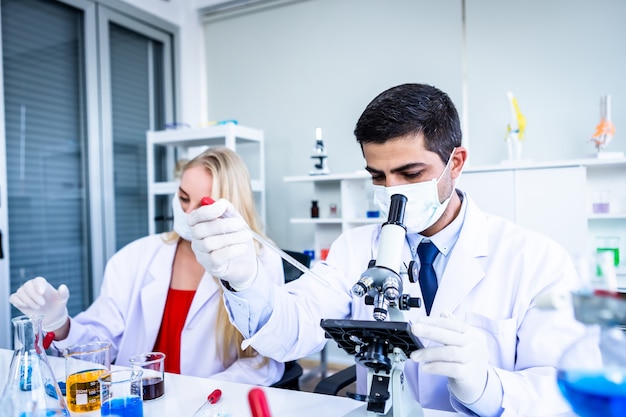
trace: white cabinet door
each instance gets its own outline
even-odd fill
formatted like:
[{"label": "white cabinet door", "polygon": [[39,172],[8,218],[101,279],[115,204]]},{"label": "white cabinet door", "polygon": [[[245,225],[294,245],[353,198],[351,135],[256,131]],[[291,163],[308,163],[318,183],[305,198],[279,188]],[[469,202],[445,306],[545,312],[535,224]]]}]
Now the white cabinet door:
[{"label": "white cabinet door", "polygon": [[508,219],[528,228],[546,235],[561,244],[572,256],[586,253],[587,245],[586,194],[586,169],[581,166],[523,169],[509,169],[469,172],[464,173],[458,183],[458,187],[464,191],[485,211]]},{"label": "white cabinet door", "polygon": [[514,179],[514,172],[509,170],[493,171],[464,172],[457,183],[457,187],[467,193],[476,203],[480,208],[492,214],[500,216],[512,221],[516,221],[516,217]]},{"label": "white cabinet door", "polygon": [[561,244],[573,256],[585,255],[587,251],[587,221],[586,198],[586,168],[581,166],[574,167],[563,167],[521,170],[515,172],[516,205],[517,223],[546,235]]}]

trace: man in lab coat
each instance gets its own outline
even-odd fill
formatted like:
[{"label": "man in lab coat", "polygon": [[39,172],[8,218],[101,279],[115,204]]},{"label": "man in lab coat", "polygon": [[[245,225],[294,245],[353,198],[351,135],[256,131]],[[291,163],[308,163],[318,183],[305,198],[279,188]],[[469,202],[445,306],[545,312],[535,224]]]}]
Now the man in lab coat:
[{"label": "man in lab coat", "polygon": [[[410,309],[403,315],[425,347],[412,353],[405,367],[405,374],[412,396],[424,407],[484,416],[546,416],[569,415],[571,410],[560,394],[556,381],[556,367],[564,349],[582,335],[582,325],[576,322],[570,309],[545,310],[538,307],[538,301],[549,294],[568,291],[579,286],[577,274],[566,251],[548,238],[481,211],[467,194],[455,187],[469,153],[461,144],[461,132],[458,114],[448,95],[432,86],[420,84],[403,84],[383,92],[369,104],[357,122],[355,132],[375,187],[375,200],[385,215],[392,194],[404,194],[408,199],[404,221],[407,231],[401,262],[419,261],[418,248],[421,242],[432,242],[438,250],[433,265],[436,277],[436,293],[431,307]],[[199,262],[221,280],[226,289],[225,297],[232,320],[245,337],[244,345],[251,345],[261,354],[283,361],[300,358],[322,349],[326,341],[319,323],[322,318],[372,320],[374,308],[352,293],[352,287],[378,253],[381,225],[370,225],[345,231],[332,245],[326,261],[316,264],[313,269],[325,282],[307,275],[284,287],[273,285],[267,273],[255,258],[252,237],[230,203],[222,199],[212,206],[200,208],[189,215],[194,237],[192,245]],[[404,292],[425,299],[420,283],[404,278]],[[364,393],[364,380],[360,378],[358,391]]]}]

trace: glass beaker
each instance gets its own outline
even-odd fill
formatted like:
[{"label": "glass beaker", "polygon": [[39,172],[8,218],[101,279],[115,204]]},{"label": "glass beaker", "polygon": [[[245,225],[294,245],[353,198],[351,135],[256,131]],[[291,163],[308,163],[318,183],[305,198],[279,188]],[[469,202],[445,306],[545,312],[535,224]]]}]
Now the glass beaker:
[{"label": "glass beaker", "polygon": [[165,378],[164,366],[165,354],[161,352],[148,352],[135,355],[129,358],[129,361],[135,369],[143,372],[143,397],[144,401],[159,398],[164,395],[165,391],[164,376]]},{"label": "glass beaker", "polygon": [[71,416],[43,348],[43,339],[41,327],[43,315],[32,315],[30,316],[19,316],[12,319],[14,327],[14,352],[11,362],[9,376],[2,395],[4,402],[10,404],[2,404],[11,408],[14,416],[27,417]]},{"label": "glass beaker", "polygon": [[101,404],[101,416],[126,417],[143,417],[142,382],[142,371],[135,369],[129,370],[118,370],[109,372],[102,375],[98,378],[100,384]]},{"label": "glass beaker", "polygon": [[607,417],[626,416],[626,336],[623,323],[626,316],[626,299],[621,299],[622,295],[618,293],[607,293],[573,293],[573,301],[576,318],[587,326],[585,335],[566,349],[560,361],[557,374],[557,381],[562,394],[577,414],[582,417],[602,416]]},{"label": "glass beaker", "polygon": [[88,343],[72,346],[64,350],[66,373],[66,390],[68,406],[72,412],[88,412],[100,409],[100,386],[98,382],[98,377],[106,372],[110,371],[110,343],[102,341],[94,341]]}]

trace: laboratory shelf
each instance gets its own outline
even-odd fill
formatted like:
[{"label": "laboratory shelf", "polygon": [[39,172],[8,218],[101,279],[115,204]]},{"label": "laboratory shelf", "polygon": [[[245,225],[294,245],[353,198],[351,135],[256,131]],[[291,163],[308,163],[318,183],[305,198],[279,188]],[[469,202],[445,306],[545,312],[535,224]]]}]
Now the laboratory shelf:
[{"label": "laboratory shelf", "polygon": [[359,224],[363,225],[370,224],[377,224],[385,221],[381,218],[340,218],[291,218],[289,222],[296,224],[340,224],[344,223],[348,224]]},{"label": "laboratory shelf", "polygon": [[626,213],[607,213],[605,214],[593,213],[588,215],[588,219],[591,220],[625,220],[626,218]]},{"label": "laboratory shelf", "polygon": [[254,143],[262,141],[264,136],[263,131],[256,129],[234,124],[225,124],[202,128],[191,128],[175,129],[159,131],[152,131],[148,132],[148,142],[153,144],[168,145],[174,145],[184,147],[203,145],[209,142],[222,142],[228,147],[233,148],[236,143]]},{"label": "laboratory shelf", "polygon": [[357,179],[355,180],[364,179],[371,179],[371,174],[364,170],[360,170],[349,173],[341,174],[310,175],[292,176],[283,177],[285,182],[340,182],[346,180]]},{"label": "laboratory shelf", "polygon": [[364,224],[382,224],[385,220],[381,217],[377,217],[379,218],[353,218],[345,219],[344,221],[345,223]]},{"label": "laboratory shelf", "polygon": [[340,224],[344,221],[340,218],[292,218],[289,222],[296,224]]},{"label": "laboratory shelf", "polygon": [[[353,171],[353,172],[317,175],[284,176],[284,181],[288,183],[310,183],[314,186],[310,199],[318,201],[321,210],[319,218],[301,217],[291,217],[290,223],[296,225],[312,225],[314,238],[313,247],[316,254],[323,248],[328,248],[339,235],[349,229],[369,224],[383,223],[383,218],[369,218],[365,216],[373,196],[371,174],[364,170]],[[332,205],[337,205],[338,213],[337,217],[329,217],[327,209]]]},{"label": "laboratory shelf", "polygon": [[[461,190],[466,191],[482,209],[549,236],[562,245],[573,256],[595,253],[598,238],[619,236],[619,249],[626,254],[626,186],[626,158],[605,158],[599,157],[543,162],[526,161],[480,166],[467,166],[457,185]],[[284,176],[285,183],[313,183],[313,191],[309,199],[317,200],[322,210],[319,219],[295,217],[289,221],[296,227],[308,225],[314,229],[314,250],[329,247],[337,236],[348,229],[366,224],[384,223],[383,218],[363,218],[373,199],[370,173],[364,170],[340,174]],[[592,213],[593,203],[599,193],[608,196],[609,213]],[[324,216],[326,208],[338,202],[339,218],[333,219]],[[624,274],[624,268],[620,268],[618,274]],[[502,190],[494,194],[493,189]]]}]

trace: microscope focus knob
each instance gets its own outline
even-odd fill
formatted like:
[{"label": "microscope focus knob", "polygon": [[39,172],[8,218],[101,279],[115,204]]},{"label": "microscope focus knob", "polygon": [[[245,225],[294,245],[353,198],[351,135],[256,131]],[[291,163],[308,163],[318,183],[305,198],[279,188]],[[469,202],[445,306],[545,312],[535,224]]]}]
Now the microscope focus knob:
[{"label": "microscope focus knob", "polygon": [[411,308],[417,308],[421,307],[421,299],[418,297],[411,297],[410,294],[403,294],[400,298],[398,304],[398,308],[401,310],[408,310]]},{"label": "microscope focus knob", "polygon": [[409,264],[408,269],[408,273],[409,279],[411,283],[418,283],[419,269],[418,263],[412,260]]}]

